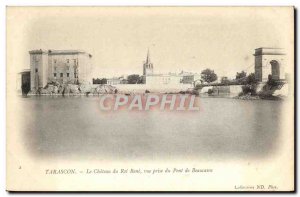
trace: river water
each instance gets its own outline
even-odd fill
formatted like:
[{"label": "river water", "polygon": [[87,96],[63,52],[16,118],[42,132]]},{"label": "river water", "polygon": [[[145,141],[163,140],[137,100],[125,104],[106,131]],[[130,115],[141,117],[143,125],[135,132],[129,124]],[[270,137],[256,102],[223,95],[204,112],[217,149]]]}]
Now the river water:
[{"label": "river water", "polygon": [[56,97],[44,96],[36,97],[20,98],[21,110],[26,108],[22,125],[24,137],[24,144],[30,153],[38,157],[77,158],[81,157],[116,159],[156,159],[221,158],[233,158],[264,157],[276,150],[276,143],[279,133],[280,116],[282,101],[258,100],[243,100],[224,98],[200,98],[201,110],[196,112],[186,111],[179,112],[169,111],[126,111],[104,112],[99,108],[99,97]]}]

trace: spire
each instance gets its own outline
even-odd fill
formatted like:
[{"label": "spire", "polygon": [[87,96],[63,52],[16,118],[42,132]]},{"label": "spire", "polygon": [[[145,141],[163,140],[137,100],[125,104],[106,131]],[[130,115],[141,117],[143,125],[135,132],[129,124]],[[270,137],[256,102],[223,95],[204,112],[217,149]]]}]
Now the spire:
[{"label": "spire", "polygon": [[146,61],[147,64],[150,63],[150,56],[149,47],[148,49]]},{"label": "spire", "polygon": [[149,48],[148,48],[146,60],[143,64],[143,75],[146,75],[153,74],[153,66],[150,59],[150,53]]}]

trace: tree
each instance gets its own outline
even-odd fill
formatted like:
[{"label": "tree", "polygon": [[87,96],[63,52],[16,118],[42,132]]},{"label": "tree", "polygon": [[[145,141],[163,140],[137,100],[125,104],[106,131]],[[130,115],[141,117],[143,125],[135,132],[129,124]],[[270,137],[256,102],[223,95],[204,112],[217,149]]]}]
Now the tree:
[{"label": "tree", "polygon": [[201,79],[206,82],[209,83],[210,83],[217,80],[218,78],[216,74],[215,75],[214,70],[208,69],[206,69],[202,71],[201,74]]},{"label": "tree", "polygon": [[240,72],[241,73],[237,72],[236,76],[236,80],[244,78],[247,76],[247,73],[244,71]]},{"label": "tree", "polygon": [[230,83],[230,79],[229,81],[228,77],[222,77],[221,79],[221,83],[224,84],[229,84]]},{"label": "tree", "polygon": [[100,84],[107,84],[107,79],[106,78],[102,78],[101,81],[102,83]]},{"label": "tree", "polygon": [[100,80],[101,79],[96,78],[98,79],[94,79],[94,77],[92,81],[93,81],[93,84],[99,84]]},{"label": "tree", "polygon": [[213,89],[208,89],[208,92],[206,92],[210,95],[213,94],[214,90],[213,92]]},{"label": "tree", "polygon": [[104,78],[99,79],[101,78],[94,79],[93,77],[93,84],[107,84],[107,80],[108,79]]},{"label": "tree", "polygon": [[257,81],[255,77],[255,75],[256,74],[252,73],[248,75],[246,79],[246,83],[250,85],[258,83],[257,82]]},{"label": "tree", "polygon": [[244,94],[256,95],[257,86],[257,82],[258,82],[255,77],[255,75],[256,74],[252,73],[248,75],[245,82],[245,85],[242,86],[243,95]]},{"label": "tree", "polygon": [[136,84],[140,83],[140,76],[137,74],[133,74],[131,76],[130,74],[127,78],[128,82],[128,84]]}]

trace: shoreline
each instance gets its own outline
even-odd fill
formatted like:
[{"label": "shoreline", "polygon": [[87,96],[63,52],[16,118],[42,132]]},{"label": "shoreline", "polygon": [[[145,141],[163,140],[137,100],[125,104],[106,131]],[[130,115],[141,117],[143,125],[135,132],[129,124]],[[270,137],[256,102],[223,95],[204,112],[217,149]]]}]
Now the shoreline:
[{"label": "shoreline", "polygon": [[[217,95],[219,96],[204,94],[198,94],[200,95],[195,95],[196,97],[205,98],[224,98],[229,99],[248,100],[285,100],[286,97],[271,96],[253,95],[230,96],[226,95]],[[81,96],[88,97],[95,97],[107,95],[114,95],[121,94],[129,96],[133,96],[139,94],[139,93],[132,93],[131,94],[127,93],[123,93],[119,92],[121,93],[106,93],[100,94],[88,93],[90,94],[83,93],[79,93],[73,94],[75,93],[63,94],[28,94],[26,95],[18,94],[18,96],[25,97],[72,97],[83,97]],[[140,93],[141,94],[141,95],[154,94],[164,95],[166,94],[170,95],[175,94],[179,94],[184,95],[186,94],[193,95],[195,94],[189,93],[172,93],[166,92],[168,93],[163,93],[159,92],[161,93]]]},{"label": "shoreline", "polygon": [[240,95],[242,96],[238,96],[234,97],[234,99],[245,100],[280,100],[278,101],[283,100],[284,100],[288,97],[284,97],[269,95],[265,96],[267,95]]}]

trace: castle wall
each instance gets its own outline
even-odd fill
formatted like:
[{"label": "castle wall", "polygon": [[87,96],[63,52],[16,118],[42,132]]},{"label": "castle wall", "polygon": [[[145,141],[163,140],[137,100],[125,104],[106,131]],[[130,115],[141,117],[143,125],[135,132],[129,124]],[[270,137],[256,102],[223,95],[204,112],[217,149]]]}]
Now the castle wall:
[{"label": "castle wall", "polygon": [[30,58],[31,80],[31,90],[36,90],[39,88],[45,87],[48,83],[55,81],[61,83],[75,83],[92,84],[92,59],[90,54],[84,52],[78,51],[47,51],[38,50],[34,51],[30,51]]},{"label": "castle wall", "polygon": [[181,84],[182,76],[174,75],[146,75],[145,78],[145,83],[149,85],[177,85]]},{"label": "castle wall", "polygon": [[85,54],[79,54],[78,57],[78,65],[81,65],[79,66],[78,67],[78,74],[79,82],[81,83],[88,84],[92,84],[92,60],[89,54],[83,53]]},{"label": "castle wall", "polygon": [[49,68],[48,79],[50,81],[57,81],[60,83],[76,83],[77,76],[76,75],[76,67],[78,64],[78,56],[77,54],[73,55],[74,54],[66,55],[62,55],[56,54],[54,55],[50,55],[49,58],[49,65],[48,70]]},{"label": "castle wall", "polygon": [[31,81],[31,90],[35,90],[41,87],[43,87],[47,84],[47,80],[46,75],[47,77],[48,58],[47,54],[43,53],[40,53],[36,54],[31,54],[30,57],[30,63]]}]

